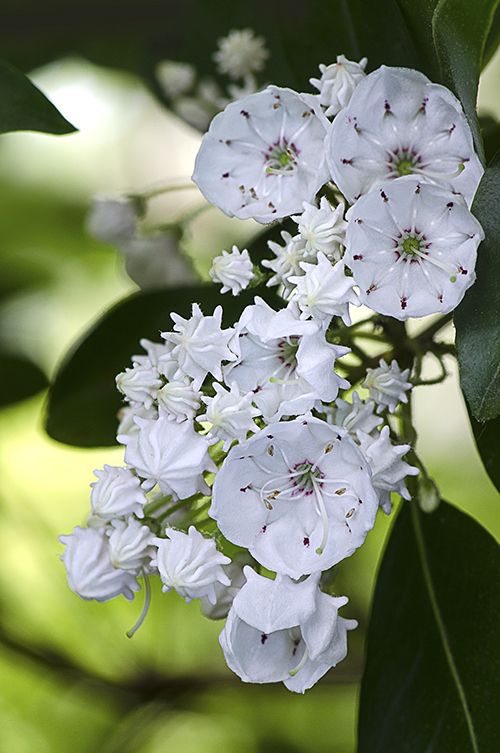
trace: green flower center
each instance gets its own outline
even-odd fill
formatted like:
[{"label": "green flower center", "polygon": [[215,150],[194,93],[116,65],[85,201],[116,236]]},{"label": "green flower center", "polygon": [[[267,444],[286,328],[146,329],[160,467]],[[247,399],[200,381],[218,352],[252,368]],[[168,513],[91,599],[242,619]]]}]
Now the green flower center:
[{"label": "green flower center", "polygon": [[413,257],[417,256],[417,252],[421,249],[421,242],[417,237],[413,236],[407,236],[403,241],[401,245],[402,251],[407,255]]}]

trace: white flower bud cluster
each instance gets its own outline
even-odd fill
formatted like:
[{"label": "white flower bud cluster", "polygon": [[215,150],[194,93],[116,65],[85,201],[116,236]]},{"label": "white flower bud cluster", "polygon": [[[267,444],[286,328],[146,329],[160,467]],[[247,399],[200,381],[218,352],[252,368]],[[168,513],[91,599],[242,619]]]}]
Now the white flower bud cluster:
[{"label": "white flower bud cluster", "polygon": [[199,79],[198,74],[194,67],[187,63],[168,60],[161,61],[156,67],[156,78],[160,88],[171,104],[175,113],[193,127],[204,132],[215,114],[221,110],[230,102],[244,97],[257,91],[258,85],[256,77],[263,69],[269,55],[264,38],[255,35],[252,29],[231,30],[228,35],[218,40],[218,45],[213,57],[219,75],[230,79],[224,90],[212,77]]},{"label": "white flower bud cluster", "polygon": [[[411,446],[398,442],[394,418],[412,386],[409,370],[384,361],[355,380],[362,392],[352,391],[344,376],[354,372],[340,360],[349,353],[338,334],[350,321],[350,305],[366,304],[375,311],[399,319],[452,310],[474,279],[474,261],[483,230],[468,209],[482,172],[463,113],[453,94],[414,71],[384,67],[365,75],[366,59],[357,65],[340,56],[332,66],[321,66],[322,79],[312,81],[321,94],[307,95],[274,86],[230,104],[213,121],[198,154],[193,178],[207,198],[229,215],[266,222],[287,218],[297,225],[297,234],[282,230],[283,244],[269,242],[273,258],[264,260],[262,274],[282,298],[281,309],[256,296],[231,327],[224,327],[222,306],[206,314],[196,302],[188,318],[172,312],[173,328],[162,333],[162,343],[141,342],[144,350],[116,380],[124,399],[117,440],[125,446],[125,467],[99,470],[92,490],[89,526],[63,538],[69,586],[84,598],[103,600],[122,594],[131,599],[141,576],[159,575],[165,592],[172,589],[187,600],[199,599],[206,616],[226,621],[219,640],[228,665],[244,682],[282,682],[292,691],[303,692],[347,655],[347,632],[357,624],[338,615],[348,598],[323,592],[321,575],[355,552],[373,527],[380,507],[389,514],[392,494],[411,498],[404,480],[419,470],[403,460]],[[215,258],[210,276],[235,296],[252,282],[254,271],[247,251],[236,248]],[[259,70],[264,60],[258,40],[235,35],[218,52],[217,64],[241,77]],[[222,552],[230,541],[232,560]]]}]

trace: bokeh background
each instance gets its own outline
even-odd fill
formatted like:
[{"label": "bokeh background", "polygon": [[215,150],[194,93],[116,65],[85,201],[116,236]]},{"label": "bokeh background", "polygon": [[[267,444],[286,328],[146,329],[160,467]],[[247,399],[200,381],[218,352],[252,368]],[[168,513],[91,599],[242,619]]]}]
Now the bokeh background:
[{"label": "bokeh background", "polygon": [[[125,635],[140,613],[140,599],[100,604],[81,601],[67,588],[58,535],[85,521],[92,470],[106,462],[120,465],[122,452],[114,448],[86,450],[61,445],[46,436],[42,423],[45,395],[0,410],[0,753],[158,753],[171,750],[192,753],[312,752],[354,753],[356,702],[363,660],[363,645],[377,565],[391,520],[382,514],[363,548],[338,568],[338,592],[351,596],[347,614],[360,620],[348,658],[302,698],[278,686],[246,687],[226,667],[216,639],[221,626],[202,617],[196,602],[188,606],[174,593],[155,592],[148,620],[131,641]],[[1,245],[0,277],[9,283],[0,311],[0,343],[31,358],[50,376],[67,349],[103,311],[137,287],[127,275],[119,250],[91,239],[83,226],[92,196],[139,189],[167,181],[188,182],[201,135],[166,110],[134,73],[98,64],[75,52],[60,30],[45,29],[56,41],[50,62],[29,72],[31,77],[80,132],[63,138],[22,133],[0,136]],[[496,492],[483,470],[474,445],[452,360],[446,383],[415,390],[418,449],[447,500],[475,516],[496,538],[500,537]],[[195,187],[159,197],[150,204],[145,226],[170,223],[195,210],[184,245],[200,274],[206,277],[211,258],[234,242],[243,244],[256,233],[257,225],[227,219],[216,209],[195,213],[204,203]],[[18,55],[26,72],[38,58],[32,25],[15,27],[12,2],[10,10],[12,63]],[[500,58],[497,54],[485,70],[480,86],[479,111],[500,118],[498,91]],[[125,44],[122,57],[126,62],[134,52]],[[228,19],[218,32],[224,35],[233,25]],[[103,16],[106,28],[112,24],[113,13]]]}]

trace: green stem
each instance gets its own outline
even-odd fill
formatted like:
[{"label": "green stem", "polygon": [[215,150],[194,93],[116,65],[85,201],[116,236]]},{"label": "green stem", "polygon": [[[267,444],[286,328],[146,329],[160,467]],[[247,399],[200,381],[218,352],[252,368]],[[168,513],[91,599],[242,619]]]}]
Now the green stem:
[{"label": "green stem", "polygon": [[191,182],[189,183],[181,183],[177,184],[173,183],[161,185],[153,188],[147,189],[139,193],[128,194],[132,198],[137,198],[145,200],[151,199],[166,193],[198,188]]}]

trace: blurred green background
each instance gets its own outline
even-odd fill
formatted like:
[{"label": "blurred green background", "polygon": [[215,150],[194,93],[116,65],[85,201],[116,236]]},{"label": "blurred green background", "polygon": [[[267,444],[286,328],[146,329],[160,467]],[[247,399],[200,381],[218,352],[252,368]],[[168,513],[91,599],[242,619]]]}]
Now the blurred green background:
[{"label": "blurred green background", "polygon": [[[91,752],[151,753],[174,750],[189,753],[311,752],[354,753],[356,701],[363,660],[363,644],[377,564],[391,520],[382,514],[362,549],[338,568],[338,591],[351,597],[344,615],[357,618],[361,626],[352,636],[349,658],[304,696],[293,695],[280,686],[247,687],[227,670],[216,638],[221,626],[202,617],[196,602],[188,606],[174,593],[165,595],[156,590],[148,620],[131,641],[125,635],[140,612],[140,600],[96,604],[79,600],[67,587],[57,537],[86,519],[91,471],[105,463],[121,464],[121,449],[85,450],[66,447],[49,439],[42,430],[43,395],[0,411],[0,753],[84,753]],[[3,345],[29,356],[50,375],[67,348],[101,312],[136,287],[126,275],[120,255],[113,247],[95,242],[84,231],[84,220],[92,195],[146,187],[159,181],[189,179],[200,136],[161,107],[134,75],[98,66],[82,58],[63,57],[33,72],[32,78],[80,131],[62,138],[22,133],[0,137],[0,186],[2,191],[0,277],[8,292],[0,311],[0,340]],[[443,384],[415,390],[419,451],[441,489],[444,498],[474,515],[495,537],[500,537],[496,492],[483,471],[474,446],[452,361],[450,379]],[[256,225],[227,219],[212,208],[190,223],[186,246],[200,272],[206,276],[210,259],[233,242],[243,242],[255,233]],[[194,188],[153,201],[147,223],[167,223],[200,206],[203,200]],[[496,93],[500,64],[498,55],[485,70],[480,90],[480,111],[500,117]]]}]

